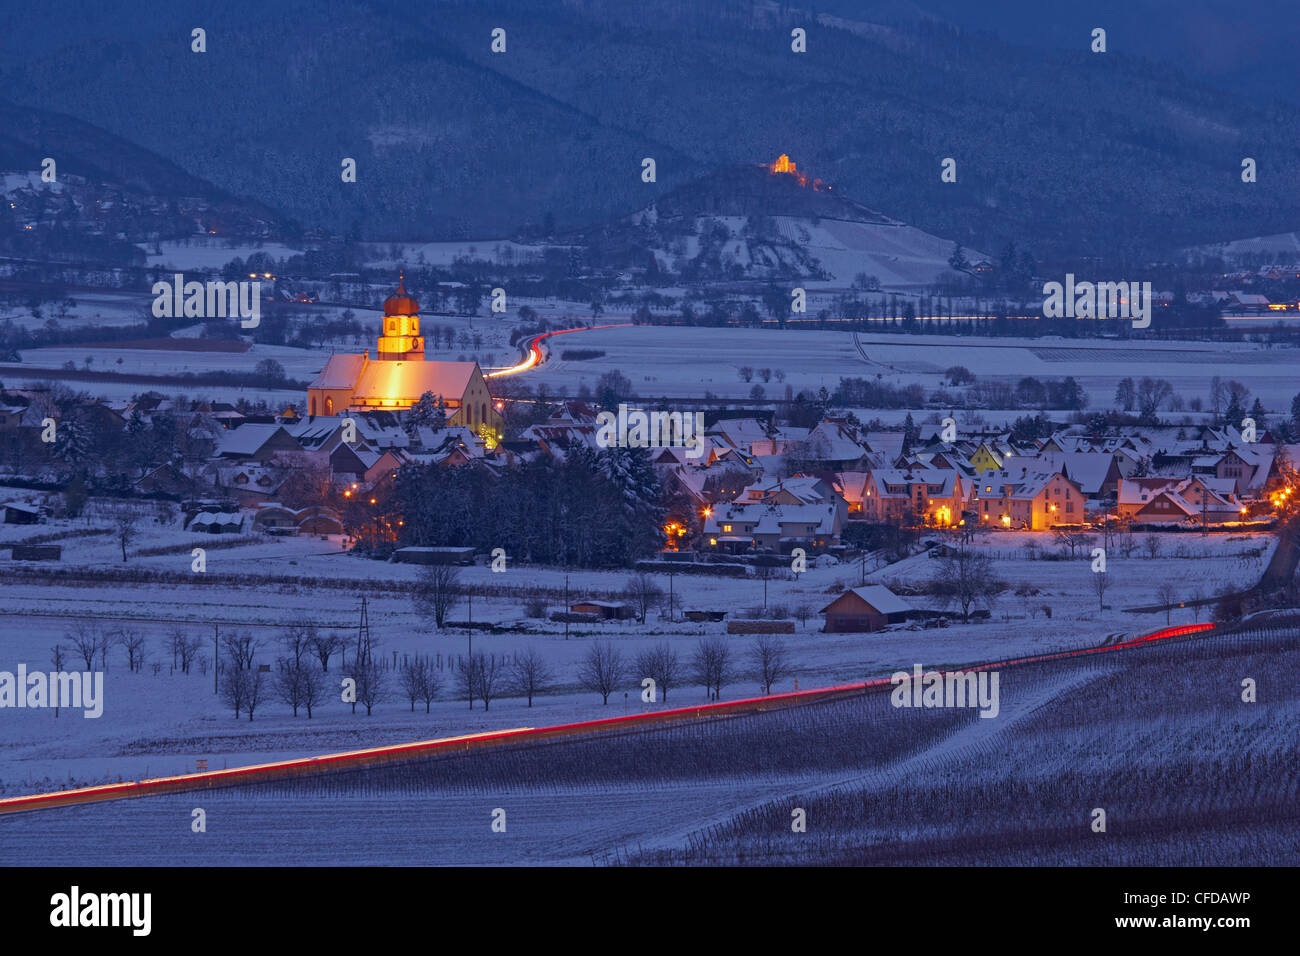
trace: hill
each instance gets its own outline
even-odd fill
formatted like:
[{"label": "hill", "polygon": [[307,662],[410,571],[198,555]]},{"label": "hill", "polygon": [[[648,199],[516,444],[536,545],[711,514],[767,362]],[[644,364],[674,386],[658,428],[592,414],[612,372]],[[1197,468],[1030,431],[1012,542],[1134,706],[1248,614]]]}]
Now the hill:
[{"label": "hill", "polygon": [[[371,238],[475,238],[553,221],[561,231],[606,220],[719,167],[790,152],[842,189],[927,232],[993,251],[1010,238],[1039,257],[1097,255],[1133,262],[1188,245],[1294,230],[1300,222],[1300,108],[1203,86],[1167,64],[1139,59],[1120,45],[1103,56],[1076,49],[1028,48],[922,16],[891,20],[887,3],[873,23],[754,0],[645,0],[634,7],[611,0],[446,0],[415,5],[394,0],[351,0],[323,5],[297,0],[235,0],[219,6],[185,0],[127,15],[85,11],[71,0],[8,10],[0,81],[13,99],[102,125],[226,189],[280,210],[308,227],[319,224]],[[208,53],[190,52],[190,29],[200,22],[208,32]],[[358,160],[358,182],[344,185],[338,173],[344,156]],[[1259,183],[1239,181],[1243,155],[1259,162]],[[808,29],[808,53],[791,53],[790,30]],[[939,182],[942,158],[958,160],[958,182]],[[490,52],[491,30],[507,30],[507,52]],[[658,182],[641,182],[641,160],[657,161]]]},{"label": "hill", "polygon": [[[201,234],[255,238],[283,228],[276,214],[260,204],[238,199],[165,159],[93,125],[68,116],[0,101],[0,220],[0,252],[22,258],[78,258],[124,264],[144,259],[132,243]],[[54,159],[54,182],[47,182],[41,175],[45,158]]]},{"label": "hill", "polygon": [[[910,226],[848,198],[834,185],[808,175],[784,154],[770,164],[736,164],[686,183],[637,211],[601,227],[579,231],[574,238],[588,246],[589,261],[607,268],[632,269],[644,267],[689,281],[799,280],[808,286],[824,285],[846,287],[855,282],[896,288],[927,285],[952,274],[947,263],[953,243]],[[968,250],[968,256],[977,260],[982,254]]]}]

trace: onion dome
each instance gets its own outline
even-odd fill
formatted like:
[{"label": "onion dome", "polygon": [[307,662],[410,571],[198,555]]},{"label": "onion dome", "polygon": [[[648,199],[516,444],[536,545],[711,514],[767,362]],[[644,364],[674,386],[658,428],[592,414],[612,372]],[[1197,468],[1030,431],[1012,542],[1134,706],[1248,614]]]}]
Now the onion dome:
[{"label": "onion dome", "polygon": [[383,308],[384,315],[391,316],[414,316],[419,314],[419,306],[417,301],[408,295],[404,287],[404,278],[399,273],[399,285],[395,293],[384,301]]}]

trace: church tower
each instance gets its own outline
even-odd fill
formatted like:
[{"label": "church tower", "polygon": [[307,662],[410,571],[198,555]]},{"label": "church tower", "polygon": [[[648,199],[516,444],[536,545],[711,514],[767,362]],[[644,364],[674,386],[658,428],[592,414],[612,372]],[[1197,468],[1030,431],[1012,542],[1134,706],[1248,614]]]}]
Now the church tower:
[{"label": "church tower", "polygon": [[404,277],[399,277],[399,286],[394,294],[386,299],[383,306],[382,334],[377,341],[377,360],[382,361],[425,361],[424,340],[419,331],[418,302],[409,296],[404,287]]}]

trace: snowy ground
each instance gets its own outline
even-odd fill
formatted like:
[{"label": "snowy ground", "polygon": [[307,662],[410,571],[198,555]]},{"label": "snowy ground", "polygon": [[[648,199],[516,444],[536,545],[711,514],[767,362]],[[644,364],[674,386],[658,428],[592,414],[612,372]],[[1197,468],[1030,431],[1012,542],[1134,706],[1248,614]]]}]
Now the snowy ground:
[{"label": "snowy ground", "polygon": [[[601,374],[617,369],[630,378],[637,395],[748,397],[755,384],[762,384],[768,398],[783,398],[787,385],[795,391],[824,387],[833,391],[840,377],[879,378],[897,387],[918,381],[928,392],[941,386],[945,369],[962,364],[982,379],[1015,383],[1024,375],[1055,379],[1074,376],[1089,395],[1091,408],[1110,408],[1117,383],[1124,377],[1160,376],[1169,380],[1185,401],[1198,396],[1208,403],[1210,377],[1239,380],[1260,397],[1270,412],[1288,409],[1296,388],[1295,368],[1300,357],[1293,349],[1268,349],[1251,344],[1206,344],[1063,339],[970,338],[934,335],[861,334],[866,360],[856,350],[852,333],[801,329],[723,329],[637,326],[587,331],[566,339],[565,344],[606,351],[604,358],[566,363],[554,355],[528,379],[574,390],[583,383],[593,388]],[[773,369],[774,377],[764,384],[758,376],[746,383],[738,372],[741,367]],[[783,371],[784,383],[774,376]]]},{"label": "snowy ground", "polygon": [[[273,698],[260,705],[254,721],[236,720],[213,693],[212,673],[173,674],[164,638],[176,626],[204,638],[204,656],[211,660],[213,629],[247,628],[263,642],[258,661],[274,661],[276,635],[286,625],[312,623],[354,636],[361,600],[357,582],[385,582],[392,589],[367,593],[371,627],[380,655],[440,654],[444,667],[469,648],[464,631],[433,632],[418,618],[404,589],[417,569],[342,554],[338,540],[268,538],[262,543],[207,553],[207,575],[247,574],[247,584],[212,583],[196,574],[192,583],[104,584],[77,582],[39,584],[2,574],[16,563],[0,558],[0,670],[49,669],[51,649],[80,621],[99,621],[106,629],[132,628],[147,635],[148,660],[142,673],[128,673],[124,649],[112,649],[105,678],[105,712],[98,720],[40,710],[0,711],[0,781],[8,794],[52,787],[58,782],[128,779],[190,770],[201,757],[213,768],[496,728],[549,725],[644,708],[638,699],[639,674],[606,705],[577,685],[577,664],[595,640],[613,639],[628,657],[666,640],[686,665],[701,635],[723,633],[726,625],[673,622],[653,611],[646,624],[571,625],[567,641],[562,625],[526,618],[522,589],[549,588],[548,611],[559,608],[567,575],[570,600],[619,592],[628,574],[515,566],[501,574],[484,567],[465,569],[462,580],[489,593],[474,599],[472,619],[528,624],[534,634],[474,634],[473,650],[508,655],[534,645],[551,661],[556,686],[529,709],[521,698],[500,698],[487,713],[456,700],[450,670],[432,714],[412,713],[390,675],[391,691],[370,716],[354,715],[336,696],[309,721]],[[1088,560],[1030,560],[1026,533],[992,533],[980,544],[994,554],[999,575],[1009,584],[986,623],[860,635],[822,634],[817,615],[786,639],[795,668],[783,688],[807,688],[883,675],[914,664],[945,665],[1096,644],[1115,632],[1143,633],[1165,625],[1165,614],[1126,614],[1122,608],[1158,603],[1157,584],[1173,579],[1179,601],[1255,581],[1272,544],[1266,536],[1165,534],[1158,557],[1111,555],[1105,611],[1099,611]],[[683,607],[723,608],[735,618],[763,602],[763,584],[756,580],[677,576],[671,584]],[[768,582],[767,608],[825,607],[841,584],[859,584],[858,566],[811,569],[798,580]],[[191,547],[213,543],[212,538],[156,527],[131,548],[173,546],[173,554],[131,558],[125,567],[189,574]],[[67,538],[60,568],[122,568],[120,549],[110,534]],[[909,590],[932,576],[934,563],[923,554],[869,573],[866,580]],[[724,691],[724,700],[751,696],[759,691],[746,659],[753,639],[730,636],[740,673]],[[669,692],[668,706],[707,699],[688,679]],[[258,579],[295,575],[321,580],[317,587]],[[0,526],[7,541],[30,536],[34,529]],[[1206,612],[1174,611],[1173,624],[1206,618]],[[1028,581],[1040,592],[1017,598],[1014,588]],[[451,616],[462,621],[468,609],[462,604]],[[1238,557],[1263,546],[1260,557]]]},{"label": "snowy ground", "polygon": [[[1282,685],[1257,706],[1217,692],[1295,645],[1227,644],[1204,638],[1106,657],[1090,655],[1002,670],[998,718],[984,721],[968,711],[896,709],[885,692],[741,718],[515,749],[503,748],[296,781],[88,805],[0,817],[0,864],[26,862],[29,847],[40,846],[40,864],[198,865],[588,865],[630,859],[653,863],[667,850],[686,863],[826,862],[1073,864],[1295,864],[1294,783],[1283,770],[1293,758],[1294,666],[1283,661]],[[1100,803],[1110,815],[1106,839],[1090,835],[1090,809]],[[791,834],[791,807],[807,808],[807,834]],[[206,831],[191,829],[196,808],[204,812]],[[1245,763],[1262,769],[1258,781],[1239,771]],[[504,833],[492,830],[494,816],[507,824]]]},{"label": "snowy ground", "polygon": [[[784,330],[630,325],[586,331],[549,342],[547,362],[517,380],[576,395],[583,385],[594,390],[602,374],[618,371],[630,379],[637,396],[749,398],[756,384],[770,400],[803,390],[834,389],[841,377],[867,377],[899,387],[919,382],[928,394],[943,386],[947,367],[965,365],[981,380],[1014,384],[1023,376],[1077,379],[1095,410],[1112,406],[1116,385],[1122,378],[1155,375],[1168,379],[1186,403],[1197,397],[1208,404],[1210,377],[1241,381],[1274,414],[1288,410],[1295,391],[1296,350],[1248,343],[1217,343],[955,337],[947,335],[859,334],[860,352],[850,332],[789,328]],[[244,352],[74,346],[22,350],[22,364],[0,363],[0,380],[20,384],[46,380],[53,369],[65,375],[67,385],[107,398],[124,399],[149,387],[193,395],[210,393],[211,386],[99,382],[76,377],[81,372],[170,376],[227,370],[251,373],[263,358],[278,361],[291,379],[310,381],[333,352],[373,348],[379,322],[377,300],[373,309],[353,308],[366,333],[309,349],[255,344]],[[633,305],[611,305],[601,317],[593,317],[587,304],[507,296],[507,312],[474,317],[423,315],[429,359],[474,358],[488,371],[516,363],[520,350],[508,343],[524,305],[534,309],[540,318],[558,327],[631,322]],[[140,294],[88,293],[58,322],[65,327],[120,325],[141,320],[152,299]],[[323,322],[342,313],[342,306],[288,305],[296,319]],[[246,388],[223,397],[251,397],[282,404],[292,393]],[[598,359],[563,360],[566,348],[604,351]],[[985,422],[1000,423],[1024,411],[980,410]],[[901,419],[909,410],[865,410],[866,418]],[[433,328],[453,329],[452,345],[434,345]],[[29,325],[43,324],[28,313],[13,312],[10,318]],[[176,333],[175,338],[194,339],[198,326]],[[743,366],[756,370],[748,382],[738,372]],[[766,382],[758,370],[772,370]],[[76,373],[62,372],[70,362]]]}]

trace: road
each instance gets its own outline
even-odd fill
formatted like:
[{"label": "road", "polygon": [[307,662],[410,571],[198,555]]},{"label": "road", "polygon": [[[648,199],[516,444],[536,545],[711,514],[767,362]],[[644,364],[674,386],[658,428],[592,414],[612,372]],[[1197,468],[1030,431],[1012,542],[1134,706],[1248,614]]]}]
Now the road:
[{"label": "road", "polygon": [[597,326],[586,326],[548,332],[534,337],[529,343],[525,357],[516,365],[485,374],[487,378],[494,378],[518,374],[539,366],[545,360],[540,343],[544,340],[553,336],[602,329],[606,329],[630,326],[635,323],[617,323]]}]

